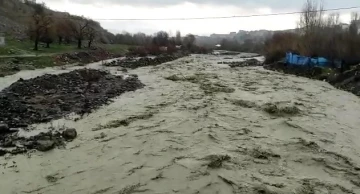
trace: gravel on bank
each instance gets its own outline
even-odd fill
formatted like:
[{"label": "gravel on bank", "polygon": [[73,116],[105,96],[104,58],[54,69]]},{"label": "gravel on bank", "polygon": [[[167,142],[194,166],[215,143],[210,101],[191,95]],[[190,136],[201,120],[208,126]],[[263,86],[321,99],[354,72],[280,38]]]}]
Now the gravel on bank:
[{"label": "gravel on bank", "polygon": [[135,77],[131,76],[125,79],[120,76],[115,76],[107,72],[91,69],[83,69],[57,75],[45,75],[28,80],[19,80],[0,92],[0,121],[6,123],[11,128],[26,127],[31,124],[47,122],[56,119],[60,118],[70,113],[85,114],[101,106],[110,102],[112,98],[118,96],[127,91],[134,91],[145,86]]},{"label": "gravel on bank", "polygon": [[142,67],[150,66],[154,66],[162,64],[168,62],[176,60],[189,55],[182,53],[176,53],[178,54],[167,55],[163,55],[157,56],[153,58],[149,57],[143,57],[139,58],[135,57],[126,57],[125,59],[119,60],[104,64],[106,66],[117,66],[125,68],[134,69]]}]

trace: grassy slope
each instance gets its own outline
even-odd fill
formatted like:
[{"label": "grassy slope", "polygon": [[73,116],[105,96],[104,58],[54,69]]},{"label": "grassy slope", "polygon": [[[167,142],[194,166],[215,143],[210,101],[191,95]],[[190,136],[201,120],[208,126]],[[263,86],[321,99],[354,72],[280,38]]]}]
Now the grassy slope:
[{"label": "grassy slope", "polygon": [[[34,42],[30,40],[19,41],[18,34],[25,34],[26,28],[27,18],[17,17],[17,14],[21,13],[25,15],[33,13],[33,8],[30,6],[20,2],[19,0],[5,0],[0,6],[0,15],[1,17],[0,24],[4,23],[4,25],[8,27],[8,30],[5,29],[6,46],[0,46],[0,77],[6,75],[12,74],[22,69],[28,69],[41,68],[53,66],[61,64],[55,63],[55,56],[62,53],[81,51],[86,51],[86,49],[79,50],[75,44],[69,45],[59,45],[56,43],[51,44],[49,49],[39,45],[39,51],[33,51]],[[114,54],[124,54],[127,50],[129,46],[125,45],[96,44],[93,46],[98,46],[110,51]],[[101,32],[102,36],[108,32],[99,25],[96,30]],[[57,16],[67,16],[67,13],[50,11]],[[82,44],[87,45],[86,40]]]},{"label": "grassy slope", "polygon": [[[59,45],[55,43],[50,45],[50,48],[42,48],[38,51],[33,50],[33,41],[22,41],[20,42],[9,37],[7,37],[6,46],[0,47],[0,77],[13,74],[21,70],[26,70],[56,66],[56,65],[61,65],[55,62],[55,56],[62,53],[71,52],[82,51],[86,51],[86,49],[77,49],[76,45]],[[128,45],[108,44],[98,44],[97,46],[101,47],[109,51],[114,54],[124,54],[129,47]],[[28,55],[37,55],[32,57]],[[1,56],[7,56],[6,58]],[[22,57],[21,55],[26,55]]]},{"label": "grassy slope", "polygon": [[[51,44],[49,48],[45,48],[40,46],[39,51],[34,51],[33,48],[33,41],[28,40],[26,41],[19,41],[7,36],[6,39],[6,45],[1,47],[0,48],[0,56],[9,55],[35,55],[42,54],[40,55],[49,54],[59,54],[67,52],[80,51],[85,49],[77,49],[76,45],[63,45],[65,44],[60,45],[56,43]],[[95,46],[98,46],[103,48],[113,53],[118,54],[122,54],[126,52],[129,47],[128,45],[112,44],[95,44]]]},{"label": "grassy slope", "polygon": [[14,38],[7,36],[6,39],[6,45],[1,47],[0,48],[0,56],[3,55],[30,55],[35,54],[33,55],[42,54],[55,54],[78,50],[77,49],[75,45],[59,45],[55,43],[50,45],[50,48],[44,48],[40,46],[39,51],[34,51],[33,49],[34,45],[33,41],[28,40],[22,41],[15,40]]}]

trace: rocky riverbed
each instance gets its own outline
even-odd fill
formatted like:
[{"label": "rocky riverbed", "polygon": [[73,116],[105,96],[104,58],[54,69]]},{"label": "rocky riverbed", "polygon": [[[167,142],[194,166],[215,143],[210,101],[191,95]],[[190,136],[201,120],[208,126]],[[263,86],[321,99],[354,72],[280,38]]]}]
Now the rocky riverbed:
[{"label": "rocky riverbed", "polygon": [[[77,130],[77,138],[68,143],[63,149],[55,149],[49,152],[28,152],[23,155],[6,155],[0,158],[1,170],[0,185],[3,193],[80,193],[122,193],[236,193],[259,194],[326,194],[333,193],[339,194],[360,193],[360,148],[358,127],[360,123],[360,99],[350,93],[334,88],[328,83],[266,70],[261,67],[245,67],[231,68],[226,64],[217,64],[224,60],[223,56],[199,55],[192,55],[162,65],[139,68],[124,73],[117,67],[103,67],[91,64],[91,68],[104,68],[115,74],[120,74],[126,77],[134,73],[145,86],[141,89],[123,94],[109,105],[103,106],[76,121],[65,117],[46,123],[32,125],[32,132],[45,130],[51,127],[73,128]],[[4,88],[10,85],[10,77],[0,81],[0,87]],[[240,61],[242,56],[233,56],[226,61]]]},{"label": "rocky riverbed", "polygon": [[23,153],[30,149],[36,149],[40,151],[48,151],[56,146],[62,146],[66,140],[71,140],[75,138],[76,129],[63,129],[59,131],[43,133],[39,134],[32,138],[19,137],[17,133],[19,129],[32,130],[28,127],[32,124],[48,122],[52,120],[61,118],[72,113],[82,116],[90,113],[101,106],[108,104],[112,99],[126,92],[133,91],[144,86],[136,76],[129,76],[125,79],[121,76],[115,76],[107,72],[93,69],[81,69],[57,75],[48,74],[27,80],[21,79],[4,89],[0,93],[0,130],[0,147],[9,148],[15,148],[13,151],[1,150],[3,154],[10,153],[12,154]]},{"label": "rocky riverbed", "polygon": [[82,69],[80,70],[75,70],[71,72],[57,75],[53,75],[49,74],[41,76],[28,80],[20,79],[0,92],[0,120],[7,124],[10,128],[27,127],[31,124],[44,122],[48,122],[54,119],[58,119],[71,113],[76,113],[81,115],[88,113],[97,108],[108,103],[113,98],[120,95],[125,92],[134,91],[144,86],[136,77],[130,76],[125,79],[121,76],[115,76],[107,72],[91,69]]}]

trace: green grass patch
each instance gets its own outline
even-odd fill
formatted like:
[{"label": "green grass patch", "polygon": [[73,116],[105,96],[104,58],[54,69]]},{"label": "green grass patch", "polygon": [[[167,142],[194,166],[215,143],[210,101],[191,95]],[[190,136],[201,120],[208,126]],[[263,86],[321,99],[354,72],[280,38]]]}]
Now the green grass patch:
[{"label": "green grass patch", "polygon": [[79,50],[75,44],[72,44],[68,45],[64,44],[58,45],[60,44],[54,43],[50,44],[50,48],[45,48],[45,46],[43,43],[39,43],[38,51],[33,50],[34,46],[34,42],[30,40],[17,40],[9,36],[5,36],[6,45],[1,47],[0,48],[0,55],[27,55],[48,54],[54,54],[67,52]]},{"label": "green grass patch", "polygon": [[125,54],[131,46],[130,45],[116,44],[98,44],[100,45],[96,45],[98,46],[109,51],[110,52],[114,54]]},{"label": "green grass patch", "polygon": [[[18,40],[12,37],[7,35],[5,38],[6,45],[0,47],[0,55],[26,55],[55,54],[59,54],[69,52],[77,51],[86,50],[87,48],[78,49],[76,44],[62,44],[60,45],[56,42],[50,44],[50,48],[45,48],[45,43],[39,43],[38,51],[34,51],[34,41],[30,40]],[[115,54],[123,54],[127,52],[130,46],[121,44],[94,44],[94,46],[102,48],[111,52]],[[87,41],[83,41],[84,47],[87,43]]]},{"label": "green grass patch", "polygon": [[50,67],[58,65],[57,63],[56,65],[54,58],[51,56],[41,56],[37,57],[20,57],[4,58],[0,58],[0,77],[1,77],[14,74],[19,71],[24,70],[31,70],[39,68],[43,68]]}]

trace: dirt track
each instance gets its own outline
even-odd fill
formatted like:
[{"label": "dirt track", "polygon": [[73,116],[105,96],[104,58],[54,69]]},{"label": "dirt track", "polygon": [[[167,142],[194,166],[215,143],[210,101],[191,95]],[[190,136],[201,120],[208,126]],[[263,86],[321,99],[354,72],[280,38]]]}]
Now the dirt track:
[{"label": "dirt track", "polygon": [[[50,123],[34,126],[40,130],[52,126],[75,127],[78,131],[78,138],[67,145],[67,149],[42,153],[36,152],[23,155],[0,158],[1,172],[0,183],[1,193],[41,193],[45,194],[68,193],[120,194],[141,193],[194,193],[305,194],[325,194],[360,193],[360,130],[360,99],[352,94],[335,89],[327,83],[264,70],[260,67],[244,67],[231,69],[228,65],[216,63],[224,60],[222,56],[195,55],[158,66],[131,70],[129,74],[137,74],[146,87],[137,91],[124,94],[113,103],[76,122],[71,120],[63,119]],[[13,79],[9,77],[0,79],[1,88],[7,87]],[[115,73],[121,74],[116,68],[109,68]]]}]

